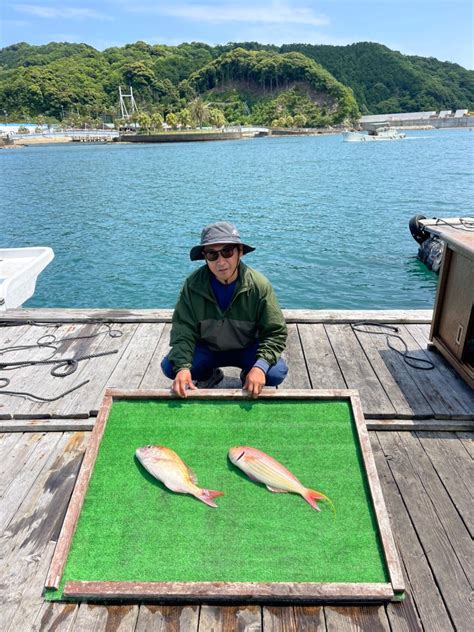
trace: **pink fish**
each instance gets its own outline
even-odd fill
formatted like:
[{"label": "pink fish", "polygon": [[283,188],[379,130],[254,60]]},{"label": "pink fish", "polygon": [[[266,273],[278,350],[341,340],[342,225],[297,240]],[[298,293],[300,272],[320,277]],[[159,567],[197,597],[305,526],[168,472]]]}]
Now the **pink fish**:
[{"label": "pink fish", "polygon": [[334,511],[334,506],[329,498],[323,494],[303,486],[301,482],[288,470],[283,465],[267,454],[255,448],[247,446],[238,446],[230,449],[228,455],[231,462],[245,472],[250,479],[265,484],[268,490],[278,493],[284,493],[291,492],[299,494],[315,509],[320,511],[316,501],[319,500],[327,500]]},{"label": "pink fish", "polygon": [[168,488],[174,492],[193,495],[199,500],[212,507],[217,507],[217,504],[212,500],[216,497],[224,495],[223,492],[197,487],[197,479],[194,473],[181,459],[173,450],[164,446],[153,445],[149,445],[137,449],[135,453],[136,457],[149,473],[159,480]]}]

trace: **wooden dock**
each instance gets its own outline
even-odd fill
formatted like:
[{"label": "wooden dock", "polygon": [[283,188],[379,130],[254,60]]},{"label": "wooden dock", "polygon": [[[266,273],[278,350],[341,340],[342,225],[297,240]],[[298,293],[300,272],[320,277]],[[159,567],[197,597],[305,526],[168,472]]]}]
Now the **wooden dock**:
[{"label": "wooden dock", "polygon": [[[137,604],[109,605],[44,603],[42,589],[70,497],[105,387],[128,388],[167,388],[171,383],[161,374],[160,362],[168,347],[171,311],[167,310],[24,310],[10,311],[0,316],[0,350],[18,346],[16,350],[0,353],[0,363],[49,358],[53,348],[28,348],[46,334],[54,334],[56,340],[74,337],[59,344],[53,359],[78,359],[76,371],[63,378],[51,376],[52,364],[31,365],[12,370],[0,369],[0,387],[7,377],[11,382],[0,390],[0,630],[136,631],[149,630],[216,631],[377,630],[471,630],[472,538],[474,528],[472,496],[474,405],[474,394],[437,352],[427,350],[431,311],[366,312],[285,310],[289,331],[287,388],[318,389],[350,388],[359,390],[381,483],[404,573],[408,596],[403,602],[366,606],[239,604],[219,606],[202,603],[183,605]],[[421,370],[408,365],[389,345],[402,349],[402,341],[366,331],[381,330],[376,327],[352,325],[365,321],[395,325],[411,356],[434,362],[433,370]],[[224,388],[240,388],[239,369],[225,369]],[[36,401],[4,391],[33,394],[52,401]],[[62,398],[55,398],[85,382],[89,382]]]}]

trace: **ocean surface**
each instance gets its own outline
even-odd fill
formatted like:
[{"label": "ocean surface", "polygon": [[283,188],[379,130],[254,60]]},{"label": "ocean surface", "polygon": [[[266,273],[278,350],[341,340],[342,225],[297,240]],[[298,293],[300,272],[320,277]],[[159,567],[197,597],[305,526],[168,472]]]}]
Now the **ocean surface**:
[{"label": "ocean surface", "polygon": [[21,149],[0,151],[0,247],[52,246],[56,259],[40,275],[34,297],[24,305],[34,307],[173,308],[184,277],[200,264],[189,261],[189,248],[199,243],[201,227],[219,219],[237,223],[244,241],[257,248],[244,261],[271,279],[283,308],[417,309],[433,307],[437,277],[416,259],[417,246],[408,229],[409,218],[418,213],[433,217],[472,215],[474,194],[474,132],[459,129],[407,132],[407,139],[399,142],[344,143],[341,135],[268,138],[219,142],[152,145],[86,144],[37,145]]}]

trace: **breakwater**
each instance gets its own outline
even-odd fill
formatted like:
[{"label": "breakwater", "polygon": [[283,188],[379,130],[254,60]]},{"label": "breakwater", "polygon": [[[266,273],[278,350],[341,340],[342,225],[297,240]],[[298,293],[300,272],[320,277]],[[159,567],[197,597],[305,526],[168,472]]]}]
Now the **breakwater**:
[{"label": "breakwater", "polygon": [[209,141],[235,140],[243,138],[242,132],[238,131],[234,132],[183,132],[148,134],[125,134],[118,137],[118,142],[139,143],[165,143]]}]

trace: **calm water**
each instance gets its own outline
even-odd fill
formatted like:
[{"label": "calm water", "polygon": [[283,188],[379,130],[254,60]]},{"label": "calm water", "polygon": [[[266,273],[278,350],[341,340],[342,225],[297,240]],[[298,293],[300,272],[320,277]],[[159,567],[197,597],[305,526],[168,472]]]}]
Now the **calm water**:
[{"label": "calm water", "polygon": [[172,308],[184,277],[198,265],[189,261],[189,248],[199,242],[201,226],[223,218],[236,222],[245,241],[258,249],[244,260],[271,278],[283,308],[432,308],[437,277],[416,260],[417,247],[408,230],[408,219],[419,212],[431,217],[471,215],[474,190],[473,163],[474,133],[464,130],[409,132],[407,140],[400,142],[344,143],[341,136],[254,139],[241,141],[163,145],[107,145],[63,144],[1,151],[0,247],[47,245],[55,249],[55,259],[39,277],[36,293],[26,306]]}]

